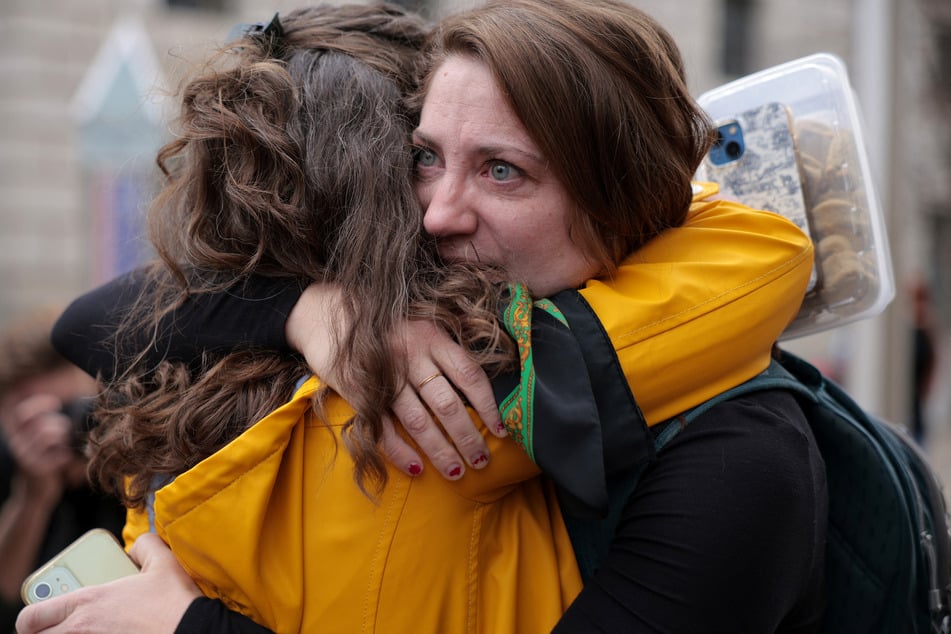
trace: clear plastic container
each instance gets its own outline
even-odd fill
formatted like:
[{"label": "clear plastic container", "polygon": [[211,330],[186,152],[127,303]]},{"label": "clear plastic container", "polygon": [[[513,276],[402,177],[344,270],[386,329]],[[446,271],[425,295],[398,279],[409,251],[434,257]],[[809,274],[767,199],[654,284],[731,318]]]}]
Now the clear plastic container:
[{"label": "clear plastic container", "polygon": [[[780,338],[786,340],[827,330],[881,313],[895,295],[894,277],[883,215],[875,194],[861,127],[860,115],[844,63],[835,55],[820,53],[780,65],[742,78],[702,94],[697,100],[715,122],[723,122],[764,104],[776,102],[785,105],[790,115],[809,229],[816,251],[816,284],[806,295],[800,312]],[[702,169],[697,175],[698,180],[706,180],[706,172]]]}]

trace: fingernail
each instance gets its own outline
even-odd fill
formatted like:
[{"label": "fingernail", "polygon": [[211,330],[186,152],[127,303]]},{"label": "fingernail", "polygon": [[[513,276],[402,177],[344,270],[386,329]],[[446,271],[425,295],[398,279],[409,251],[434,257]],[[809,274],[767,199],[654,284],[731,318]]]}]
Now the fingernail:
[{"label": "fingernail", "polygon": [[459,465],[453,465],[448,472],[449,476],[454,478],[459,477],[462,473],[462,467]]},{"label": "fingernail", "polygon": [[502,434],[506,432],[506,429],[504,424],[500,422],[496,427],[496,431],[498,434]]},{"label": "fingernail", "polygon": [[408,471],[410,475],[415,476],[419,475],[422,471],[422,467],[419,463],[413,462],[408,465]]},{"label": "fingernail", "polygon": [[484,453],[479,453],[471,462],[472,467],[478,467],[486,465],[488,460],[488,456]]}]

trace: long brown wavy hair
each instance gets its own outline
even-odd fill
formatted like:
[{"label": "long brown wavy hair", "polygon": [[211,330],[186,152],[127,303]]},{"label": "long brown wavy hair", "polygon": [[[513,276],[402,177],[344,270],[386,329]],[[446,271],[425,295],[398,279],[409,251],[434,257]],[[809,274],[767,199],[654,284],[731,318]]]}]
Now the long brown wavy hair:
[{"label": "long brown wavy hair", "polygon": [[428,29],[419,18],[394,5],[308,7],[280,17],[283,33],[257,31],[227,45],[183,84],[177,137],[160,150],[157,161],[166,182],[149,209],[149,233],[160,259],[150,269],[147,288],[116,334],[116,349],[128,370],[104,390],[96,415],[100,423],[90,443],[90,474],[96,482],[131,506],[140,506],[151,489],[204,459],[289,398],[294,382],[308,372],[299,359],[259,350],[236,351],[223,357],[207,353],[198,368],[170,362],[146,368],[143,351],[129,344],[154,345],[160,320],[197,293],[222,292],[252,274],[333,283],[341,289],[343,322],[357,325],[344,335],[335,363],[356,414],[345,429],[344,443],[355,460],[355,479],[364,492],[384,487],[387,473],[379,448],[382,421],[404,381],[405,369],[387,347],[396,325],[408,317],[431,319],[446,329],[490,367],[511,359],[511,345],[494,320],[496,295],[487,272],[472,265],[437,266],[432,244],[421,234],[422,214],[412,188],[412,155],[408,140],[416,115],[404,98],[415,89],[416,63]]}]

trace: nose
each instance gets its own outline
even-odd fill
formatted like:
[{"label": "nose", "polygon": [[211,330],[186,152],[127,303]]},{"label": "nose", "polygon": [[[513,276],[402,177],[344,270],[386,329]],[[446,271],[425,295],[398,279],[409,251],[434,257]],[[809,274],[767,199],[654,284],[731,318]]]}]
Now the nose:
[{"label": "nose", "polygon": [[419,189],[421,203],[425,209],[423,223],[425,231],[434,237],[441,238],[469,235],[475,232],[477,225],[477,216],[472,205],[471,196],[466,187],[465,179],[448,171],[444,171],[438,178],[421,185]]}]

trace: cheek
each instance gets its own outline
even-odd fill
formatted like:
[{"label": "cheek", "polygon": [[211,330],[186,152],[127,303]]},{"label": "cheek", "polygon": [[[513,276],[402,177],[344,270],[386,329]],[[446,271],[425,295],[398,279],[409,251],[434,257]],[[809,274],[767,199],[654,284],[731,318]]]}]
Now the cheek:
[{"label": "cheek", "polygon": [[431,192],[432,188],[429,184],[416,180],[414,184],[414,189],[417,197],[424,211],[425,211],[432,199],[432,194]]},{"label": "cheek", "polygon": [[548,218],[536,216],[513,214],[503,222],[495,225],[495,236],[500,246],[504,251],[511,266],[518,269],[518,273],[536,275],[553,265],[550,258],[565,254],[567,234],[564,228],[557,222],[552,222]]},{"label": "cheek", "polygon": [[521,240],[528,243],[520,247],[528,251],[549,250],[564,251],[570,241],[569,231],[565,215],[557,210],[552,211],[553,207],[547,208],[536,208],[533,213],[512,216],[510,231],[514,235],[518,235]]},{"label": "cheek", "polygon": [[526,260],[533,264],[535,269],[562,278],[563,284],[560,288],[574,285],[578,281],[590,277],[587,273],[596,269],[589,257],[586,249],[580,242],[577,237],[573,238],[566,217],[561,214],[553,214],[542,222],[536,223],[529,231],[521,230],[521,241]]}]

